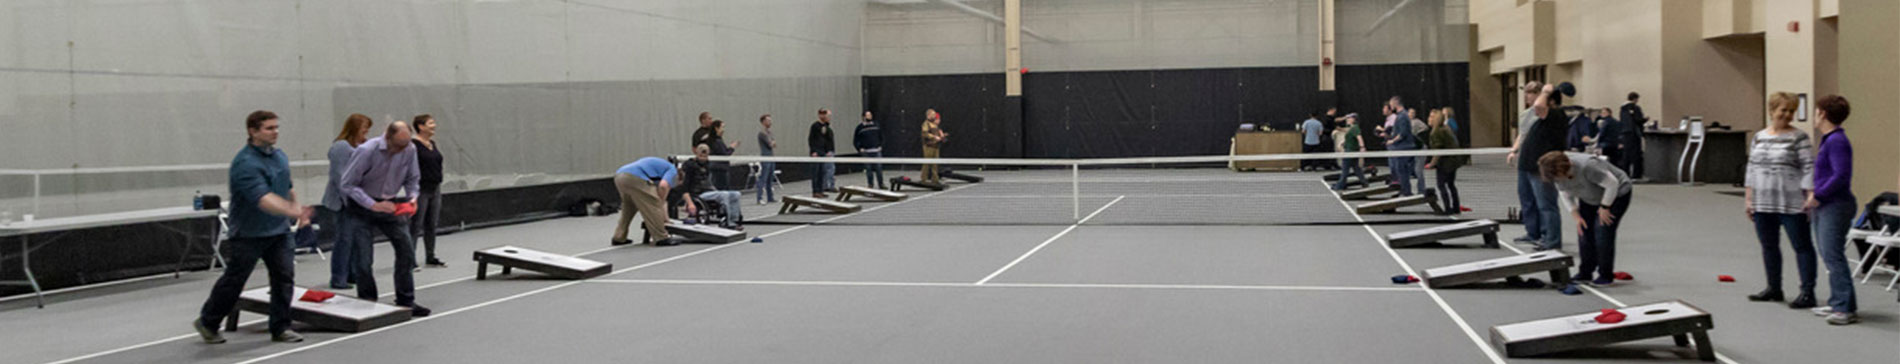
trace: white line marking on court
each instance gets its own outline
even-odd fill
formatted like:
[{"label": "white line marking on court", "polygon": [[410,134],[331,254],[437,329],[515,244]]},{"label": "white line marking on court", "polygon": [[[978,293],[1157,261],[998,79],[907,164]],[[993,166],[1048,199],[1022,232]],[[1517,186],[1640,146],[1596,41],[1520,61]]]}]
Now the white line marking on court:
[{"label": "white line marking on court", "polygon": [[985,284],[940,282],[891,282],[869,281],[784,281],[762,280],[683,280],[661,279],[648,280],[636,279],[596,279],[587,282],[602,284],[646,284],[669,285],[766,285],[789,286],[861,286],[884,287],[941,287],[964,288],[1091,288],[1114,289],[1159,289],[1302,291],[1386,292],[1405,292],[1422,291],[1416,287],[1356,287],[1334,286],[1285,286],[1263,285],[1187,285],[1165,284],[1109,284],[1037,283],[989,283]]},{"label": "white line marking on court", "polygon": [[[237,364],[252,364],[353,339],[418,323],[453,315],[475,309],[506,302],[586,282],[589,280],[577,280],[514,295],[479,303],[376,329],[309,344],[288,350],[240,362]],[[874,207],[816,222],[761,235],[760,238],[770,237],[815,225],[873,211],[881,208],[923,199],[969,186],[966,185],[931,193],[917,198]],[[602,276],[603,278],[674,261],[735,246],[745,245],[740,243],[729,243],[698,250],[635,266],[616,270]]]},{"label": "white line marking on court", "polygon": [[[1505,362],[1488,343],[1487,341],[1480,337],[1455,309],[1450,306],[1435,290],[1422,284],[1417,285],[1430,296],[1435,303],[1449,316],[1494,364],[1505,364]],[[1417,275],[1416,271],[1399,255],[1390,246],[1384,237],[1371,227],[1355,209],[1343,199],[1338,199],[1339,203],[1349,211],[1368,233],[1373,236],[1377,243],[1405,270],[1408,275]],[[1329,190],[1331,186],[1322,181],[1319,182]]]},{"label": "white line marking on court", "polygon": [[[1199,198],[1203,197],[1222,198],[1274,198],[1297,197],[1331,197],[1336,196],[1331,194],[1142,194],[1134,197],[1141,198]],[[964,195],[940,197],[939,199],[1068,199],[1078,196],[1067,196],[1033,195],[1026,194],[1022,195]],[[1123,197],[1127,195],[1091,195],[1085,194],[1078,197],[1085,198],[1109,198]]]},{"label": "white line marking on court", "polygon": [[1099,208],[1087,216],[1066,228],[1057,234],[1046,240],[1002,267],[985,277],[974,283],[977,285],[983,285],[1045,247],[1051,243],[1059,239],[1108,208],[1121,201],[1126,196],[1118,196],[1118,197]]}]

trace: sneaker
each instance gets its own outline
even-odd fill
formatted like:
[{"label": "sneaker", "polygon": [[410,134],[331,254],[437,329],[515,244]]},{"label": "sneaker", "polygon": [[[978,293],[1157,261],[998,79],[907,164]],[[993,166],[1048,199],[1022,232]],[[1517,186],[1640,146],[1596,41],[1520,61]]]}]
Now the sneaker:
[{"label": "sneaker", "polygon": [[298,343],[304,341],[304,337],[295,331],[286,330],[280,333],[274,333],[271,340],[275,342],[286,343]]},{"label": "sneaker", "polygon": [[812,194],[812,198],[817,198],[821,199],[828,198],[828,196],[821,192],[817,193]]},{"label": "sneaker", "polygon": [[1830,306],[1821,306],[1810,309],[1810,311],[1817,316],[1825,317],[1834,314],[1834,309]]},{"label": "sneaker", "polygon": [[1538,246],[1533,249],[1533,251],[1539,252],[1556,250],[1560,250],[1560,247]]},{"label": "sneaker", "polygon": [[1831,325],[1839,326],[1844,325],[1856,324],[1859,320],[1857,313],[1849,313],[1841,312],[1839,313],[1834,313],[1826,317],[1826,321]]},{"label": "sneaker", "polygon": [[226,342],[219,331],[205,326],[202,319],[194,319],[192,326],[196,332],[200,335],[202,340],[208,344],[221,344]]},{"label": "sneaker", "polygon": [[1590,274],[1586,273],[1578,273],[1580,274],[1573,275],[1570,279],[1571,281],[1579,283],[1589,282],[1592,281],[1594,277]]},{"label": "sneaker", "polygon": [[427,317],[432,314],[432,310],[422,306],[413,303],[406,305],[400,305],[411,309],[412,313],[412,317]]},{"label": "sneaker", "polygon": [[1613,277],[1600,277],[1597,279],[1589,282],[1590,285],[1598,287],[1607,287],[1612,285],[1615,283]]},{"label": "sneaker", "polygon": [[329,285],[329,287],[336,290],[349,290],[354,289],[354,285],[345,283],[341,284],[333,283]]},{"label": "sneaker", "polygon": [[1803,293],[1789,303],[1789,307],[1792,309],[1805,309],[1817,307],[1817,302],[1812,293]]},{"label": "sneaker", "polygon": [[1773,301],[1779,302],[1784,300],[1784,295],[1782,291],[1772,289],[1768,289],[1755,294],[1747,296],[1748,300],[1756,302]]},{"label": "sneaker", "polygon": [[431,257],[426,260],[426,266],[433,268],[446,268],[446,264],[437,258]]},{"label": "sneaker", "polygon": [[1511,240],[1515,243],[1520,244],[1536,244],[1540,242],[1540,239],[1535,238],[1528,236],[1520,236]]}]

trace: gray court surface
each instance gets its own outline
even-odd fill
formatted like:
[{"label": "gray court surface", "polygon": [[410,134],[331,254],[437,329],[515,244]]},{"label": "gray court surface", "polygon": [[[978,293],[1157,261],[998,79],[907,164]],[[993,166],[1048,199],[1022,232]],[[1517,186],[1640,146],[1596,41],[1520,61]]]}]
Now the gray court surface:
[{"label": "gray court surface", "polygon": [[[1642,363],[1692,361],[1694,354],[1665,338],[1532,358],[1504,358],[1483,342],[1490,326],[1665,300],[1684,299],[1714,314],[1713,340],[1724,363],[1892,363],[1900,360],[1900,303],[1876,285],[1859,285],[1862,324],[1833,328],[1805,311],[1742,299],[1761,288],[1760,253],[1751,228],[1723,187],[1640,186],[1619,245],[1618,267],[1637,279],[1567,297],[1551,290],[1510,288],[1495,284],[1433,290],[1389,283],[1390,276],[1528,251],[1526,246],[1485,249],[1477,236],[1451,240],[1443,247],[1387,249],[1379,235],[1445,224],[1452,218],[1427,214],[1357,215],[1323,186],[1318,173],[1236,173],[1221,169],[1083,171],[1079,204],[1064,171],[971,171],[990,179],[982,184],[954,184],[943,192],[916,191],[900,202],[863,201],[860,213],[771,215],[777,206],[747,204],[748,234],[765,238],[762,244],[609,247],[614,217],[568,218],[444,235],[439,252],[452,266],[418,273],[418,300],[436,315],[357,335],[299,326],[310,340],[297,344],[269,343],[260,315],[251,315],[227,345],[203,345],[187,327],[218,273],[197,272],[50,295],[46,310],[16,297],[0,301],[0,363],[709,362],[837,363],[880,362]],[[527,272],[475,282],[472,250],[511,245],[610,263],[616,271],[594,279],[568,282]],[[1486,164],[1461,172],[1469,218],[1499,218],[1516,195],[1506,167]],[[301,254],[297,281],[315,287],[328,278],[327,261]],[[390,285],[390,251],[378,245],[379,282]],[[1500,237],[1521,236],[1521,226],[1506,224]],[[839,183],[862,182],[861,176],[839,176]],[[1797,282],[1789,262],[1786,284]],[[1740,282],[1717,283],[1723,273]],[[1573,234],[1564,249],[1575,255]],[[249,285],[264,286],[261,272]]]}]

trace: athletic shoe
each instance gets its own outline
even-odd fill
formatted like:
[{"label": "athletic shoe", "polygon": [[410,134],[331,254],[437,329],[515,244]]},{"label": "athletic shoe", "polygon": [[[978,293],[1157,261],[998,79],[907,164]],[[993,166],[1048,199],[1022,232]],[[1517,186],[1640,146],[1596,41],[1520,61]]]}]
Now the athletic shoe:
[{"label": "athletic shoe", "polygon": [[329,287],[333,289],[340,290],[349,290],[355,287],[351,284],[344,283],[346,284],[330,284]]},{"label": "athletic shoe", "polygon": [[285,330],[284,332],[272,334],[272,341],[284,343],[298,343],[304,341],[304,337],[295,331]]},{"label": "athletic shoe", "polygon": [[1572,276],[1570,279],[1574,282],[1581,283],[1588,282],[1593,280],[1593,275],[1586,273],[1580,273]]},{"label": "athletic shoe", "polygon": [[208,344],[221,344],[226,342],[219,331],[205,326],[202,319],[193,319],[192,326],[196,332],[200,335],[202,340]]},{"label": "athletic shoe", "polygon": [[437,258],[432,257],[427,259],[426,264],[428,267],[437,268],[446,268],[446,264]]},{"label": "athletic shoe", "polygon": [[1529,237],[1531,236],[1519,236],[1511,241],[1518,244],[1536,244],[1540,242],[1540,239]]},{"label": "athletic shoe", "polygon": [[1599,278],[1588,283],[1591,285],[1598,287],[1606,287],[1610,286],[1614,284],[1614,279],[1610,277],[1599,277]]},{"label": "athletic shoe", "polygon": [[1831,306],[1821,306],[1810,309],[1810,311],[1817,316],[1821,316],[1824,317],[1829,316],[1835,313]]},{"label": "athletic shoe", "polygon": [[406,306],[402,306],[411,309],[412,313],[412,317],[427,317],[432,314],[432,310],[422,306],[412,303]]},{"label": "athletic shoe", "polygon": [[1858,314],[1852,313],[1843,313],[1834,313],[1828,316],[1826,320],[1830,325],[1840,326],[1853,324],[1859,322]]},{"label": "athletic shoe", "polygon": [[1817,302],[1812,293],[1803,293],[1795,298],[1794,300],[1789,303],[1789,307],[1793,309],[1805,309],[1812,308],[1817,306]]},{"label": "athletic shoe", "polygon": [[1746,297],[1751,301],[1759,302],[1770,301],[1774,301],[1778,302],[1784,300],[1784,295],[1781,290],[1768,289]]}]

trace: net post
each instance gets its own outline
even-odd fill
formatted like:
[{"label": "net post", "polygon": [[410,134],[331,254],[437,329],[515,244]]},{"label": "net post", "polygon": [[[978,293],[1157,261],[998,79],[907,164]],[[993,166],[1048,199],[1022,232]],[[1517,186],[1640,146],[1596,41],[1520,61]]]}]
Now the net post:
[{"label": "net post", "polygon": [[1079,222],[1081,218],[1079,211],[1079,164],[1071,164],[1072,170],[1072,202],[1074,219],[1075,219]]}]

